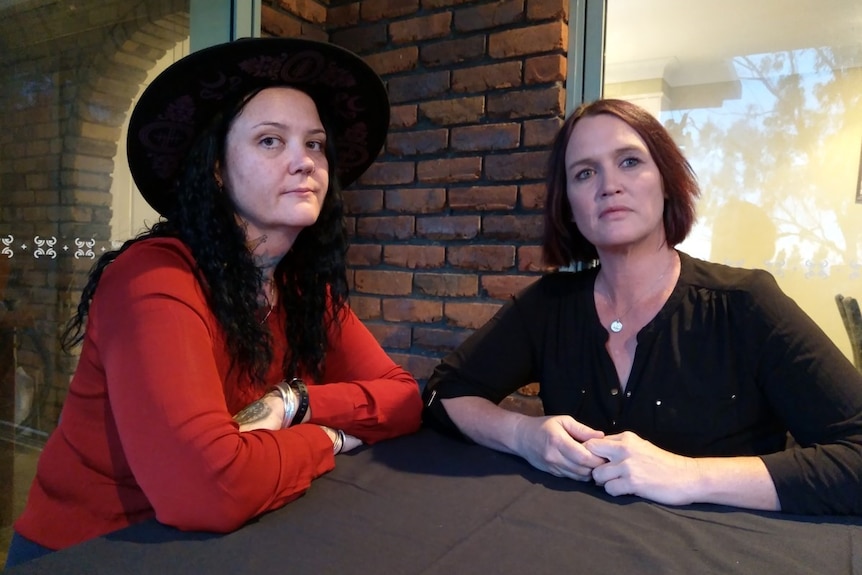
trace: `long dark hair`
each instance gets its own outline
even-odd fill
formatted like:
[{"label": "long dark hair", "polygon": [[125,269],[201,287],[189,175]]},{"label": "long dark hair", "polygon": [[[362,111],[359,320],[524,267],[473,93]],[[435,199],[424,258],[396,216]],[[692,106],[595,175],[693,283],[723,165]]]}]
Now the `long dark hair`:
[{"label": "long dark hair", "polygon": [[664,205],[663,222],[668,245],[672,247],[682,242],[690,231],[696,218],[695,203],[700,191],[695,175],[690,165],[670,135],[657,119],[641,107],[624,100],[606,99],[583,104],[576,109],[560,128],[552,145],[546,176],[547,194],[544,213],[545,227],[543,246],[544,260],[550,266],[564,266],[576,262],[589,263],[598,258],[596,247],[585,238],[572,220],[573,216],[567,195],[567,177],[565,165],[565,154],[571,136],[580,119],[605,114],[612,115],[628,124],[642,138],[658,168],[666,197]]},{"label": "long dark hair", "polygon": [[[218,185],[215,176],[215,165],[225,165],[226,136],[233,121],[260,89],[238,97],[222,108],[192,146],[176,186],[176,202],[160,221],[138,237],[128,240],[119,249],[102,255],[90,273],[75,314],[66,325],[62,338],[63,348],[68,351],[82,341],[91,303],[104,269],[133,244],[154,237],[176,237],[189,247],[196,261],[198,277],[205,289],[209,305],[225,335],[226,348],[232,351],[231,369],[237,368],[259,386],[266,385],[265,375],[272,360],[272,335],[260,321],[258,298],[262,288],[262,274],[246,244],[246,233],[235,217],[235,207],[227,192]],[[337,180],[334,138],[326,139],[326,156],[329,163],[330,182],[317,222],[299,234],[291,249],[276,266],[274,278],[279,294],[279,303],[286,312],[285,333],[289,351],[282,360],[283,376],[320,376],[329,342],[328,331],[333,325],[337,327],[348,296],[345,259],[347,243],[342,194]],[[328,125],[323,110],[319,109],[324,126]]]}]

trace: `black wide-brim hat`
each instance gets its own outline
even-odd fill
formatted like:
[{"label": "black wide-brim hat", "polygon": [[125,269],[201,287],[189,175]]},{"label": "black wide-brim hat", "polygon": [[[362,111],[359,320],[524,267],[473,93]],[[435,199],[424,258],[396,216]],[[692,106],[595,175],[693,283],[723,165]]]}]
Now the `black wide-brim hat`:
[{"label": "black wide-brim hat", "polygon": [[226,103],[255,89],[277,86],[293,87],[307,93],[315,102],[322,117],[326,117],[337,152],[336,171],[341,186],[345,187],[357,179],[374,161],[384,143],[388,129],[390,110],[387,92],[380,77],[356,54],[332,44],[296,38],[248,38],[206,48],[192,53],[172,64],[154,79],[142,94],[131,115],[127,142],[128,160],[133,179],[146,201],[160,214],[167,214],[174,203],[176,181],[191,146],[203,129]]}]

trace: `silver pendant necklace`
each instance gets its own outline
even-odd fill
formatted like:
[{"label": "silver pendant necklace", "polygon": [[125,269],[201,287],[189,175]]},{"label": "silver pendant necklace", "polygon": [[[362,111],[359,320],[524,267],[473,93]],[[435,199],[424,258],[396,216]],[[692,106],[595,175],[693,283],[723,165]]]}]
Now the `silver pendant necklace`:
[{"label": "silver pendant necklace", "polygon": [[[657,277],[650,286],[646,296],[638,299],[632,304],[622,313],[618,315],[615,319],[611,321],[608,327],[610,331],[616,334],[621,332],[624,327],[622,320],[636,305],[646,300],[650,296],[650,292],[666,275],[673,265],[674,259],[672,258],[669,264],[665,269],[662,274]],[[607,298],[610,303],[611,301],[610,295]]]},{"label": "silver pendant necklace", "polygon": [[271,280],[264,282],[268,289],[265,289],[264,298],[265,301],[268,305],[268,309],[266,313],[259,323],[261,325],[265,324],[268,319],[271,315],[277,300],[275,287]]},{"label": "silver pendant necklace", "polygon": [[269,307],[265,315],[260,321],[259,323],[262,325],[266,323],[266,322],[270,316],[274,308],[275,303],[270,303]]},{"label": "silver pendant necklace", "polygon": [[[638,300],[633,304],[609,324],[609,329],[614,333],[618,333],[622,331],[624,326],[622,320],[633,308],[638,302],[639,304],[641,300]],[[665,275],[663,274],[658,279],[656,283]]]}]

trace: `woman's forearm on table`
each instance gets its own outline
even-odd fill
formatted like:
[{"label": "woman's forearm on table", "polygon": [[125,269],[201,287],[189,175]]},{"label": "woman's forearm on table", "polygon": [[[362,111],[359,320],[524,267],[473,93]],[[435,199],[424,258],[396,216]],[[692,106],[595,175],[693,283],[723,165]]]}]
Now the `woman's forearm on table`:
[{"label": "woman's forearm on table", "polygon": [[519,421],[527,416],[504,409],[484,398],[473,396],[456,397],[440,400],[449,417],[464,435],[481,445],[500,451],[518,455],[516,431]]},{"label": "woman's forearm on table", "polygon": [[774,483],[764,463],[759,457],[708,457],[695,459],[699,477],[695,486],[694,501],[763,510],[780,511],[781,507]]}]

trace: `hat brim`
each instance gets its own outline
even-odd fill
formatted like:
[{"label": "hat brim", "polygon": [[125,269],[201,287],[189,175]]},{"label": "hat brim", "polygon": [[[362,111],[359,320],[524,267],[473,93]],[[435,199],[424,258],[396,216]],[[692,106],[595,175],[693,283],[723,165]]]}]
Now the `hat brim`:
[{"label": "hat brim", "polygon": [[250,38],[210,47],[194,52],[172,64],[154,79],[142,94],[130,117],[127,144],[128,160],[133,179],[145,199],[155,210],[164,215],[169,212],[174,202],[176,179],[193,142],[227,100],[257,89],[275,86],[295,87],[312,97],[320,111],[329,121],[337,153],[337,175],[343,188],[357,179],[374,161],[384,143],[389,123],[390,108],[386,89],[378,75],[356,54],[332,44],[296,38]]}]

